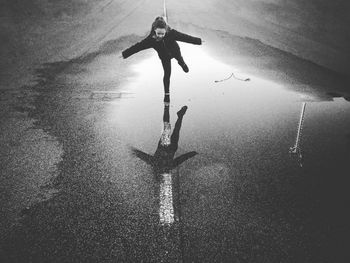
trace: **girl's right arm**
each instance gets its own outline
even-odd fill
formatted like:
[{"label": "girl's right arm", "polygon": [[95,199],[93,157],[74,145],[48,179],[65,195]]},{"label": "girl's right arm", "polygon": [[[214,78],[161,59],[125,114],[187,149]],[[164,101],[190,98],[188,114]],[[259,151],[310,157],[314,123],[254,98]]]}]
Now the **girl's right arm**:
[{"label": "girl's right arm", "polygon": [[122,55],[124,59],[142,50],[144,50],[150,48],[151,48],[151,40],[150,42],[149,38],[146,38],[141,41],[135,44],[129,48],[123,51],[122,54]]}]

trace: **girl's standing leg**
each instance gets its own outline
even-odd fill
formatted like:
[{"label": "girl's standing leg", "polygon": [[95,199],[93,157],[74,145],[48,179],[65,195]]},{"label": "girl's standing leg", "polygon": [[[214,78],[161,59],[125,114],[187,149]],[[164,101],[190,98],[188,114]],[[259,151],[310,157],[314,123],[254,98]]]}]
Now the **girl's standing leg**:
[{"label": "girl's standing leg", "polygon": [[169,94],[170,81],[171,71],[171,59],[163,59],[162,62],[164,73],[163,80],[164,88],[164,92],[165,94]]}]

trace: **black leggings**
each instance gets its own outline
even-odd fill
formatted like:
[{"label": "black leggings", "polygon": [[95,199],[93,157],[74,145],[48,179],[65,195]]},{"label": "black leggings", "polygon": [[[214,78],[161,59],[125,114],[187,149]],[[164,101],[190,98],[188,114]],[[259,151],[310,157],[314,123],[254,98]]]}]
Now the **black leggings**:
[{"label": "black leggings", "polygon": [[164,72],[163,80],[164,88],[164,93],[169,93],[170,80],[171,72],[171,59],[161,59]]},{"label": "black leggings", "polygon": [[[161,59],[164,72],[163,80],[164,88],[164,93],[169,93],[170,82],[171,70],[171,58],[167,59]],[[174,58],[180,63],[184,63],[184,61],[181,55],[177,57]]]}]

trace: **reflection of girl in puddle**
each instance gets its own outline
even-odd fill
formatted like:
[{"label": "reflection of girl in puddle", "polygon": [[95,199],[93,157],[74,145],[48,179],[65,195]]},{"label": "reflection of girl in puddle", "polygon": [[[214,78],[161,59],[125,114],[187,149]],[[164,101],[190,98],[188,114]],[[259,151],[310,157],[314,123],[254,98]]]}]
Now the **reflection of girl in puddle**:
[{"label": "reflection of girl in puddle", "polygon": [[163,17],[157,17],[153,23],[150,34],[143,40],[139,42],[127,49],[122,52],[122,57],[126,58],[144,49],[153,48],[157,51],[158,55],[162,62],[164,73],[163,81],[165,94],[169,94],[169,90],[171,70],[171,59],[174,58],[178,61],[178,63],[186,73],[189,71],[188,67],[185,62],[181,54],[180,47],[176,41],[180,41],[189,43],[194,44],[201,45],[202,42],[200,38],[195,37],[188,35],[182,33],[170,28],[166,22]]},{"label": "reflection of girl in puddle", "polygon": [[171,130],[169,110],[169,104],[165,103],[163,119],[163,130],[158,145],[157,149],[153,156],[134,148],[132,150],[133,154],[148,164],[152,166],[154,172],[160,180],[160,211],[159,209],[160,223],[169,225],[174,222],[174,212],[172,186],[172,175],[171,171],[187,160],[195,156],[198,152],[193,151],[182,155],[176,158],[174,158],[176,152],[178,148],[179,135],[183,117],[187,109],[187,106],[182,107],[177,113],[178,116],[173,133],[171,135]]}]

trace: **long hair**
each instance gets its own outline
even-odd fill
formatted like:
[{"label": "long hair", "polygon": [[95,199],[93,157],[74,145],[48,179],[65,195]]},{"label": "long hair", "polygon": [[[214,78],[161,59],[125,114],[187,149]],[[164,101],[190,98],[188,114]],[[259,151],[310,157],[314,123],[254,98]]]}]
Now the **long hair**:
[{"label": "long hair", "polygon": [[164,28],[166,31],[167,33],[170,29],[170,27],[167,23],[163,17],[159,16],[157,17],[156,17],[153,23],[152,23],[150,35],[154,36],[155,34],[155,29],[158,28]]}]

